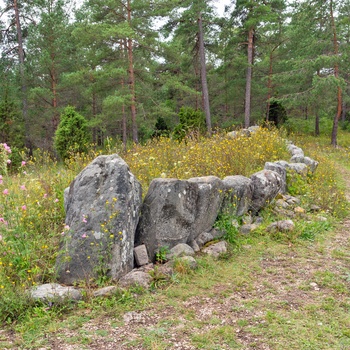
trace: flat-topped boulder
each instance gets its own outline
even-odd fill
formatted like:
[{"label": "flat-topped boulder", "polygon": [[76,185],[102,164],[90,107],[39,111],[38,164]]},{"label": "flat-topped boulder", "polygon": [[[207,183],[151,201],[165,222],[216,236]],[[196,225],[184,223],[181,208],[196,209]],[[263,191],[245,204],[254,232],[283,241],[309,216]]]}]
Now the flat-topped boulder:
[{"label": "flat-topped boulder", "polygon": [[144,200],[141,211],[141,218],[137,229],[136,240],[137,245],[145,244],[149,253],[150,260],[153,260],[157,251],[162,247],[171,248],[181,243],[191,244],[203,231],[210,230],[214,224],[221,207],[224,186],[221,180],[213,176],[199,178],[193,178],[187,181],[175,179],[154,179],[151,183],[147,194]]}]

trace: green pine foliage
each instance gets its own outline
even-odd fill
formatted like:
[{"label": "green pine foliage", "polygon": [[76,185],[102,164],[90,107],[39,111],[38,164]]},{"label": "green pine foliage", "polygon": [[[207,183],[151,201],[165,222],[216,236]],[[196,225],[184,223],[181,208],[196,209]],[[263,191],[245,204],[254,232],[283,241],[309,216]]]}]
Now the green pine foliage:
[{"label": "green pine foliage", "polygon": [[55,134],[54,146],[59,156],[64,160],[70,157],[70,155],[77,153],[86,152],[91,138],[88,128],[87,120],[83,116],[76,112],[74,107],[68,106],[61,115],[61,120],[57,130]]},{"label": "green pine foliage", "polygon": [[182,107],[178,115],[180,120],[179,124],[174,128],[173,138],[181,142],[186,136],[188,134],[193,131],[194,132],[205,133],[205,118],[203,112],[199,110],[196,110],[190,107]]}]

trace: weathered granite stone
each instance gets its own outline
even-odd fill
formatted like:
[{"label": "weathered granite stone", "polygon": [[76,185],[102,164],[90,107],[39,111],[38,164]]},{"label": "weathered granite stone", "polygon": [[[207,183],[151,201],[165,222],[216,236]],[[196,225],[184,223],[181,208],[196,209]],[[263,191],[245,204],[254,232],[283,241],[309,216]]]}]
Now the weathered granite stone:
[{"label": "weathered granite stone", "polygon": [[305,163],[309,168],[312,173],[314,173],[315,172],[317,168],[319,163],[311,158],[309,157],[305,157],[303,163]]},{"label": "weathered granite stone", "polygon": [[253,188],[252,181],[248,178],[241,175],[237,175],[233,176],[224,177],[223,182],[225,186],[225,196],[222,207],[221,211],[229,214],[235,216],[241,216],[245,214],[248,210],[252,200]]},{"label": "weathered granite stone", "polygon": [[123,288],[136,287],[138,286],[146,288],[146,289],[150,287],[150,284],[152,280],[152,278],[149,273],[143,272],[144,271],[133,270],[122,277],[118,282],[119,286]]},{"label": "weathered granite stone", "polygon": [[230,132],[226,135],[230,138],[234,139],[240,136],[239,132],[236,131],[232,131]]},{"label": "weathered granite stone", "polygon": [[239,232],[244,235],[248,234],[255,230],[259,225],[255,224],[245,224],[240,227]]},{"label": "weathered granite stone", "polygon": [[183,181],[176,179],[166,179],[160,178],[152,180],[148,192],[144,200],[141,210],[141,218],[136,233],[136,244],[146,244],[150,259],[154,261],[156,252],[162,247],[166,247],[171,248],[180,243],[186,243],[191,240],[188,238],[193,235],[192,228],[195,221],[197,212],[195,204],[199,196],[199,191],[198,184],[193,182]]},{"label": "weathered granite stone", "polygon": [[171,260],[166,263],[161,265],[156,266],[158,270],[158,273],[162,274],[166,276],[172,276],[174,274],[174,270],[173,266],[174,262],[175,261]]},{"label": "weathered granite stone", "polygon": [[310,207],[310,211],[313,212],[317,212],[321,210],[321,207],[317,205],[313,204],[311,204]]},{"label": "weathered granite stone", "polygon": [[223,185],[221,180],[213,176],[199,178],[194,178],[187,181],[183,181],[176,179],[154,179],[151,183],[142,207],[142,215],[137,229],[136,238],[136,244],[145,244],[149,253],[150,258],[154,260],[156,252],[162,247],[168,247],[170,249],[180,243],[189,243],[195,240],[204,231],[211,229],[219,212],[221,206]]},{"label": "weathered granite stone", "polygon": [[153,263],[149,263],[147,264],[134,269],[133,271],[135,271],[135,270],[144,272],[148,273],[154,269],[154,265]]},{"label": "weathered granite stone", "polygon": [[309,157],[299,156],[301,155],[296,155],[291,158],[291,163],[302,163],[306,164],[309,170],[313,173],[315,172],[318,166],[318,162]]},{"label": "weathered granite stone", "polygon": [[62,286],[56,283],[50,283],[41,285],[34,287],[29,291],[30,295],[33,299],[47,301],[62,301],[66,299],[69,300],[73,300],[77,301],[82,299],[82,295],[80,291],[72,287]]},{"label": "weathered granite stone", "polygon": [[295,215],[294,211],[286,209],[280,208],[275,207],[274,210],[275,213],[283,217],[295,218],[296,217],[296,213]]},{"label": "weathered granite stone", "polygon": [[214,227],[215,228],[212,228],[209,232],[213,237],[213,239],[221,238],[225,235],[225,231],[224,233],[223,231],[219,229]]},{"label": "weathered granite stone", "polygon": [[251,177],[253,188],[252,203],[251,201],[250,209],[253,213],[257,213],[260,209],[273,200],[279,192],[281,188],[283,182],[281,176],[277,173],[273,171],[269,170],[262,170],[252,175]]},{"label": "weathered granite stone", "polygon": [[196,242],[200,248],[201,247],[202,247],[207,243],[213,240],[214,238],[212,234],[208,232],[202,232],[197,238]]},{"label": "weathered granite stone", "polygon": [[294,208],[294,212],[297,214],[303,214],[307,211],[305,209],[299,206],[298,206]]},{"label": "weathered granite stone", "polygon": [[188,245],[184,243],[181,243],[170,249],[169,253],[167,255],[167,259],[171,259],[176,257],[187,256],[194,256],[195,254],[194,250]]},{"label": "weathered granite stone", "polygon": [[178,260],[179,262],[183,262],[188,265],[189,268],[193,270],[197,268],[198,265],[197,262],[194,257],[190,256],[182,256],[184,257],[179,257]]},{"label": "weathered granite stone", "polygon": [[210,255],[214,257],[218,257],[222,254],[223,254],[227,252],[227,243],[224,241],[220,241],[220,242],[213,244],[207,247],[202,250],[203,253],[206,254]]},{"label": "weathered granite stone", "polygon": [[242,223],[245,224],[252,224],[253,222],[253,217],[250,215],[247,214],[243,216],[242,219]]},{"label": "weathered granite stone", "polygon": [[217,177],[213,176],[207,176],[205,177],[199,177],[191,178],[187,181],[198,185],[198,197],[196,203],[192,203],[196,208],[195,222],[193,224],[193,229],[192,233],[189,238],[191,240],[196,239],[203,231],[207,231],[212,228],[219,213],[221,208],[224,196],[224,182]]},{"label": "weathered granite stone", "polygon": [[286,193],[287,189],[287,181],[286,176],[287,172],[285,166],[284,168],[281,164],[270,162],[266,162],[265,165],[264,169],[269,170],[271,170],[277,172],[281,177],[282,181],[280,193]]},{"label": "weathered granite stone", "polygon": [[291,154],[293,156],[297,155],[304,156],[304,153],[302,149],[298,147],[293,144],[289,144],[288,146],[287,144],[287,149]]},{"label": "weathered granite stone", "polygon": [[257,132],[260,128],[259,126],[255,125],[248,127],[248,129],[250,132],[251,133]]},{"label": "weathered granite stone", "polygon": [[113,279],[117,279],[132,269],[134,261],[133,253],[135,229],[139,219],[139,212],[141,204],[141,185],[131,173],[126,163],[117,154],[106,156],[99,156],[78,175],[70,186],[65,205],[66,211],[66,223],[70,228],[63,241],[56,264],[56,268],[59,281],[67,285],[72,284],[80,280],[86,280],[96,277],[102,271],[107,271],[107,275]]},{"label": "weathered granite stone", "polygon": [[298,174],[306,176],[308,172],[308,166],[304,163],[288,163],[288,164],[287,168],[291,170],[296,172]]},{"label": "weathered granite stone", "polygon": [[141,266],[146,265],[149,263],[149,259],[146,246],[145,245],[141,245],[134,248],[134,255],[137,266]]},{"label": "weathered granite stone", "polygon": [[290,207],[290,203],[289,205],[285,200],[281,199],[277,199],[279,200],[276,200],[276,205],[277,207],[286,209]]},{"label": "weathered granite stone", "polygon": [[193,240],[189,243],[190,247],[195,251],[193,252],[198,252],[200,251],[200,247],[199,246],[195,240]]},{"label": "weathered granite stone", "polygon": [[304,162],[305,157],[304,156],[300,154],[297,154],[295,155],[290,158],[290,162],[293,163],[304,163]]},{"label": "weathered granite stone", "polygon": [[282,221],[275,222],[271,224],[266,228],[267,232],[290,232],[294,230],[295,229],[295,225],[292,220],[280,220]]},{"label": "weathered granite stone", "polygon": [[299,198],[289,195],[285,195],[284,198],[287,203],[291,205],[297,205],[301,203],[299,202],[301,202]]}]

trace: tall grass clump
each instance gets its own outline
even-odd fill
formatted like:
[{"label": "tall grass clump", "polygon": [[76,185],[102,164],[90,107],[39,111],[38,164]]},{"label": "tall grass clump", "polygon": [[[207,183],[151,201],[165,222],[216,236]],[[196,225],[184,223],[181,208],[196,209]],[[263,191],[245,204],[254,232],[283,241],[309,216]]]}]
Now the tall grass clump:
[{"label": "tall grass clump", "polygon": [[339,144],[338,148],[331,147],[328,135],[316,138],[311,136],[301,135],[294,137],[294,142],[304,149],[305,154],[318,161],[319,163],[317,170],[313,175],[308,177],[306,184],[304,184],[305,191],[304,196],[307,201],[319,205],[325,211],[337,217],[341,218],[348,214],[348,204],[346,199],[344,185],[342,175],[340,171],[339,164],[349,167],[350,161],[350,141],[348,132],[340,131],[338,136]]}]

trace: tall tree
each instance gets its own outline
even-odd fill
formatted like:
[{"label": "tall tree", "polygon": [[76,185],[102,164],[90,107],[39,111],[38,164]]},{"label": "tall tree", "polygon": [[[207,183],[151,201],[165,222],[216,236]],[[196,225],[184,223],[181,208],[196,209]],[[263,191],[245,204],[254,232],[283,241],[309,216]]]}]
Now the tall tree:
[{"label": "tall tree", "polygon": [[[187,80],[187,88],[191,88],[195,91],[201,92],[202,96],[202,105],[206,118],[207,133],[211,135],[211,117],[208,85],[207,78],[207,69],[206,50],[212,40],[213,32],[215,23],[213,15],[213,9],[209,1],[205,0],[198,0],[194,1],[176,2],[171,5],[168,12],[169,17],[163,29],[166,36],[168,37],[172,36],[172,41],[174,49],[179,50],[181,57],[183,57],[182,63],[175,71],[177,76],[181,79],[191,69],[194,73],[195,79],[192,85],[188,84],[191,80]],[[166,65],[170,66],[175,63],[166,60]],[[194,107],[198,109],[198,101],[196,97]],[[185,67],[185,61],[193,63]],[[197,97],[197,94],[192,95]]]},{"label": "tall tree", "polygon": [[44,0],[36,4],[36,22],[30,25],[28,29],[28,39],[27,43],[28,61],[28,80],[30,95],[31,108],[30,114],[35,115],[40,128],[36,127],[35,133],[40,133],[44,130],[46,142],[45,147],[51,147],[53,137],[58,125],[60,112],[59,107],[64,105],[64,103],[60,104],[60,85],[62,74],[68,71],[72,64],[72,51],[70,33],[71,29],[69,25],[69,15],[66,9],[68,3],[64,0]]},{"label": "tall tree", "polygon": [[25,58],[23,28],[23,15],[26,14],[26,19],[30,18],[30,8],[24,1],[20,2],[17,0],[7,0],[1,10],[2,16],[7,16],[7,20],[3,18],[1,19],[8,24],[3,30],[2,41],[3,39],[2,45],[5,50],[6,55],[13,58],[12,53],[17,52],[17,58],[20,81],[21,98],[22,104],[22,111],[25,127],[25,145],[31,152],[32,146],[29,130],[30,122],[28,115],[27,86],[26,75]]},{"label": "tall tree", "polygon": [[235,10],[231,13],[235,24],[240,25],[247,38],[247,61],[246,76],[244,124],[246,128],[250,125],[251,113],[252,82],[253,76],[253,71],[256,40],[261,24],[277,21],[280,19],[276,15],[284,6],[284,1],[280,0],[268,0],[270,1],[261,0],[257,1],[253,0],[237,0]]}]

